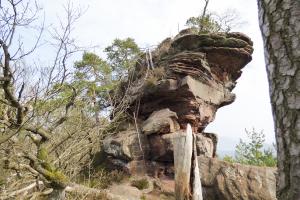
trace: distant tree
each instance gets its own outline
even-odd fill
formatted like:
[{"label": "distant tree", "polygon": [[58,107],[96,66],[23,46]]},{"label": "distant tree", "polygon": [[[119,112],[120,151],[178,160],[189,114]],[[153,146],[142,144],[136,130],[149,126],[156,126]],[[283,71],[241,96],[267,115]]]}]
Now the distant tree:
[{"label": "distant tree", "polygon": [[271,1],[267,0],[258,0],[258,4],[260,27],[264,43],[266,68],[268,76],[270,96],[270,100],[272,108],[275,127],[275,133],[277,145],[278,165],[277,190],[277,196],[278,200],[296,200],[300,199],[300,119],[300,58],[300,0],[275,0]]},{"label": "distant tree", "polygon": [[241,139],[235,150],[235,157],[228,156],[228,155],[224,157],[224,160],[232,163],[233,162],[244,164],[260,166],[265,166],[272,167],[276,166],[276,158],[273,154],[273,153],[272,149],[264,149],[265,137],[265,133],[264,135],[263,131],[258,132],[253,129],[251,132],[246,130],[246,133],[249,140],[249,142],[246,142]]},{"label": "distant tree", "polygon": [[71,84],[79,91],[80,95],[79,95],[86,106],[90,101],[92,105],[91,109],[94,114],[96,122],[99,122],[99,116],[100,110],[108,106],[107,99],[108,92],[113,88],[114,83],[112,80],[112,68],[106,61],[102,59],[97,55],[89,52],[85,52],[82,57],[82,60],[75,62],[75,71],[73,79]]},{"label": "distant tree", "polygon": [[107,56],[108,63],[111,65],[113,73],[112,72],[112,77],[114,80],[118,80],[128,75],[128,70],[133,67],[137,60],[141,52],[138,46],[132,38],[127,38],[125,39],[115,39],[111,45],[105,48],[104,52],[106,52]]}]

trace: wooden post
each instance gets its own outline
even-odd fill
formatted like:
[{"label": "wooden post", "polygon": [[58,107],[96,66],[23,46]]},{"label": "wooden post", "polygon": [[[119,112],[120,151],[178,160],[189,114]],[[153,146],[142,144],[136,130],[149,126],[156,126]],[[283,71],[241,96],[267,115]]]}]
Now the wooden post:
[{"label": "wooden post", "polygon": [[[195,140],[193,143],[193,136],[191,127],[188,123],[186,134],[178,134],[178,136],[174,137],[173,141],[174,151],[174,157],[175,179],[175,200],[203,200],[202,196],[202,192],[201,183],[198,165],[197,158],[196,147]],[[191,183],[191,177],[193,177],[193,183]],[[192,155],[194,150],[194,156]]]}]

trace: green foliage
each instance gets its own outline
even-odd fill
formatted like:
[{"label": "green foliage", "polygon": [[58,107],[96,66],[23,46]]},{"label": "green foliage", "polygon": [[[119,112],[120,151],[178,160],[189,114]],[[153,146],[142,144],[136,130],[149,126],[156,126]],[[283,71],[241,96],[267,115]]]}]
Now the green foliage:
[{"label": "green foliage", "polygon": [[81,80],[98,81],[102,81],[106,82],[110,81],[110,76],[112,72],[112,70],[111,66],[97,55],[93,53],[88,52],[84,52],[83,57],[82,55],[82,60],[80,61],[75,62],[75,66],[76,70],[75,74],[75,78]]},{"label": "green foliage", "polygon": [[47,149],[42,147],[38,151],[37,158],[38,158],[41,165],[45,170],[45,175],[47,179],[52,181],[52,185],[53,183],[55,186],[64,184],[68,182],[68,178],[59,170],[54,167],[50,161]]},{"label": "green foliage", "polygon": [[223,160],[227,162],[232,163],[236,162],[232,156],[226,155],[225,155],[223,159]]},{"label": "green foliage", "polygon": [[236,10],[232,9],[229,9],[224,12],[220,14],[213,13],[206,10],[207,6],[207,4],[204,9],[204,13],[203,11],[201,15],[195,17],[191,17],[187,20],[186,25],[197,33],[197,32],[201,34],[205,33],[226,32],[230,32],[232,28],[237,27],[238,27],[244,23]]},{"label": "green foliage", "polygon": [[262,131],[258,132],[253,129],[251,132],[246,130],[246,133],[248,137],[249,141],[250,142],[246,142],[240,139],[240,141],[235,150],[235,158],[234,158],[230,156],[225,156],[223,160],[226,161],[231,162],[231,163],[235,162],[243,164],[261,166],[275,167],[277,163],[276,158],[273,154],[273,153],[272,149],[268,149],[266,150],[263,148],[265,140],[265,135]]},{"label": "green foliage", "polygon": [[187,26],[196,30],[198,30],[199,33],[209,33],[218,32],[222,30],[222,28],[221,24],[214,19],[212,14],[210,12],[208,15],[207,13],[204,17],[200,16],[194,17],[190,17],[186,22],[186,26]]},{"label": "green foliage", "polygon": [[108,91],[114,87],[114,83],[111,78],[112,74],[112,69],[110,65],[106,61],[102,59],[97,55],[93,53],[89,52],[84,52],[81,60],[76,62],[75,63],[75,70],[73,79],[71,85],[76,88],[79,98],[78,98],[81,103],[81,107],[88,113],[92,114],[96,117],[96,121],[99,121],[99,113],[102,108],[107,107]]},{"label": "green foliage", "polygon": [[145,195],[142,195],[140,199],[141,200],[147,200]]},{"label": "green foliage", "polygon": [[107,54],[108,61],[110,64],[114,73],[113,74],[113,79],[118,80],[122,78],[123,77],[127,76],[128,72],[128,70],[134,66],[141,52],[138,46],[132,38],[127,38],[123,40],[119,39],[115,39],[111,45],[105,48],[104,52],[108,53]]},{"label": "green foliage", "polygon": [[[78,94],[77,102],[87,114],[91,114],[95,116],[98,123],[100,111],[102,111],[110,106],[110,100],[109,92],[117,87],[122,77],[126,77],[128,74],[128,70],[134,66],[140,53],[139,48],[132,38],[127,38],[123,40],[119,39],[115,39],[111,45],[105,48],[104,52],[107,54],[107,60],[104,60],[94,53],[88,52],[84,52],[82,59],[74,64],[75,69],[73,79],[70,85],[75,88]],[[68,92],[67,89],[64,93]]]},{"label": "green foliage", "polygon": [[141,190],[149,188],[149,182],[146,178],[142,178],[142,179],[133,180],[131,181],[131,185],[139,189],[140,190]]}]

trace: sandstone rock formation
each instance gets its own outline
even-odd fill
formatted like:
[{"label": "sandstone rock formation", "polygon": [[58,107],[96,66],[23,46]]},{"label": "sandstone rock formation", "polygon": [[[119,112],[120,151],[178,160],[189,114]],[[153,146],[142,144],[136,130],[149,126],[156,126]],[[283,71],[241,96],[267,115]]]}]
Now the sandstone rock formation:
[{"label": "sandstone rock formation", "polygon": [[233,164],[213,158],[209,158],[201,156],[198,158],[200,171],[202,176],[201,180],[205,198],[207,200],[216,200],[220,199],[229,200],[276,200],[276,169],[267,167],[260,167],[237,164]]},{"label": "sandstone rock formation", "polygon": [[231,92],[241,74],[241,69],[250,61],[253,50],[251,39],[240,33],[192,34],[187,30],[182,32],[173,39],[169,38],[163,41],[150,55],[146,54],[140,59],[135,68],[129,75],[128,81],[122,83],[115,95],[117,100],[115,109],[121,109],[129,116],[122,130],[113,135],[107,136],[103,143],[103,149],[110,160],[134,174],[142,171],[156,177],[172,176],[173,149],[172,138],[184,132],[187,124],[191,124],[193,131],[196,135],[197,154],[208,157],[200,160],[200,170],[207,199],[274,199],[274,170],[251,167],[242,167],[238,165],[230,165],[223,162],[217,162],[213,159],[216,155],[217,135],[212,133],[205,133],[204,130],[208,124],[214,120],[217,109],[234,101],[235,95]]},{"label": "sandstone rock formation", "polygon": [[190,34],[186,31],[173,38],[164,40],[152,53],[151,65],[147,55],[141,58],[134,70],[130,74],[129,81],[123,83],[117,93],[121,100],[115,104],[122,104],[126,105],[125,112],[130,116],[137,119],[125,122],[130,124],[130,128],[113,136],[107,137],[104,143],[104,151],[111,156],[115,158],[128,161],[143,157],[148,160],[172,162],[172,147],[171,143],[172,133],[181,132],[186,128],[187,123],[190,123],[194,131],[197,135],[198,154],[206,155],[213,158],[216,154],[216,148],[217,136],[213,134],[204,133],[205,127],[214,119],[217,109],[234,101],[235,95],[231,92],[235,85],[237,79],[241,74],[241,69],[251,60],[252,48],[252,42],[248,37],[240,33],[194,34]]}]

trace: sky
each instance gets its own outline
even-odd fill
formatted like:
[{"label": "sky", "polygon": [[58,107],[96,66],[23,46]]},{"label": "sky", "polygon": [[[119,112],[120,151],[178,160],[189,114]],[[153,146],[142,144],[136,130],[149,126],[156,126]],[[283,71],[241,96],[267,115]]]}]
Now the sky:
[{"label": "sky", "polygon": [[[145,47],[159,44],[164,38],[174,36],[178,33],[178,29],[184,29],[186,20],[192,16],[198,16],[204,4],[204,0],[114,0],[71,0],[74,6],[77,6],[86,11],[77,24],[74,30],[74,36],[80,44],[98,46],[94,49],[95,53],[99,53],[116,38],[120,38],[133,37],[140,47]],[[248,35],[254,41],[254,47],[253,60],[243,69],[243,73],[236,87],[233,91],[236,95],[236,101],[229,105],[219,109],[216,115],[215,121],[208,126],[205,131],[218,134],[219,138],[219,142],[218,147],[223,151],[228,151],[233,150],[240,137],[244,140],[246,136],[245,130],[254,128],[258,131],[263,130],[266,136],[266,140],[269,144],[273,143],[275,139],[268,88],[267,76],[265,69],[263,46],[258,23],[256,0],[210,0],[208,10],[221,13],[229,9],[236,9],[240,15],[241,20],[246,22],[244,25],[233,30],[242,32]],[[55,23],[55,16],[62,16],[63,12],[62,5],[68,1],[64,0],[40,0],[39,3],[43,6],[46,16],[46,24]]]}]

